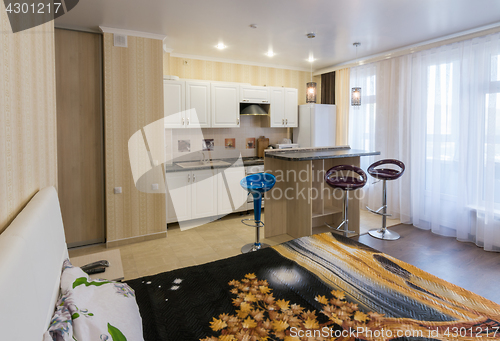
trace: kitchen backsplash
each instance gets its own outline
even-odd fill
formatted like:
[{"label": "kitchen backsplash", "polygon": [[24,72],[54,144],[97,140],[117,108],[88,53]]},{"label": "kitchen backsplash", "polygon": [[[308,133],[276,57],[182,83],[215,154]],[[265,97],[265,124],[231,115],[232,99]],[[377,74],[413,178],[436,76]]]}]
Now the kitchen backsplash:
[{"label": "kitchen backsplash", "polygon": [[257,151],[255,142],[259,136],[264,136],[269,138],[269,143],[274,144],[279,143],[282,139],[287,137],[287,128],[275,128],[261,127],[260,121],[261,117],[249,116],[241,116],[241,123],[239,128],[214,128],[192,129],[165,129],[165,137],[167,160],[181,161],[192,160],[199,160],[201,155],[198,151],[209,150],[209,156],[213,159],[217,159],[228,157],[237,149],[241,153],[242,157],[250,157],[257,156]]}]

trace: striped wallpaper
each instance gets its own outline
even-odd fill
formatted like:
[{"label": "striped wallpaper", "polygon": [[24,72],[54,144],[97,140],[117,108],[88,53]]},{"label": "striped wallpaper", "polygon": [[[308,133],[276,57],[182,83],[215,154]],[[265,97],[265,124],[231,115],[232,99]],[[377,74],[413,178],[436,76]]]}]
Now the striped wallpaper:
[{"label": "striped wallpaper", "polygon": [[33,196],[39,190],[47,186],[57,186],[57,155],[56,122],[55,81],[54,30],[53,21],[24,31],[13,34],[9,22],[3,0],[0,5],[0,201],[0,232],[4,230]]},{"label": "striped wallpaper", "polygon": [[[128,153],[128,141],[132,135],[149,124],[163,118],[162,42],[158,40],[128,36],[128,48],[113,47],[113,34],[105,33],[103,41],[104,45],[104,63],[105,133],[106,226],[108,246],[114,246],[131,241],[141,241],[147,236],[164,235],[166,228],[165,194],[148,194],[140,192],[134,185]],[[113,187],[122,187],[123,194],[113,194]]]}]

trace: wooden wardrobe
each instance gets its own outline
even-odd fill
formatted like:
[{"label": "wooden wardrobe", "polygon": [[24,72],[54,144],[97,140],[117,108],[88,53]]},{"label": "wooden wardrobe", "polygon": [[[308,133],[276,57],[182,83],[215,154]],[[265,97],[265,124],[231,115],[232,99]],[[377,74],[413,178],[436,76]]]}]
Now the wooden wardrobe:
[{"label": "wooden wardrobe", "polygon": [[57,119],[58,163],[58,191],[68,247],[74,247],[105,242],[105,211],[103,129],[103,113],[102,38],[101,34],[59,29],[55,29]]}]

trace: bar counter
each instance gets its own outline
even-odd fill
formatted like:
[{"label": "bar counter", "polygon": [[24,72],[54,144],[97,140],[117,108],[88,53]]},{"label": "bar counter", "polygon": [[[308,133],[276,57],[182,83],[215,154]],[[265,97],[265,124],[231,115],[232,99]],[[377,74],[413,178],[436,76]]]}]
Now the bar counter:
[{"label": "bar counter", "polygon": [[[343,219],[342,212],[344,191],[330,188],[324,181],[324,176],[327,170],[334,166],[346,164],[360,167],[360,157],[365,156],[380,155],[380,152],[351,149],[348,145],[339,147],[319,148],[302,148],[282,150],[266,150],[264,159],[265,171],[275,175],[277,179],[274,188],[265,194],[265,237],[267,238],[283,234],[287,234],[295,238],[312,235],[314,228],[323,226],[327,223],[336,228]],[[355,231],[355,235],[359,235],[359,196],[361,192],[357,190],[349,193],[349,229]]]}]

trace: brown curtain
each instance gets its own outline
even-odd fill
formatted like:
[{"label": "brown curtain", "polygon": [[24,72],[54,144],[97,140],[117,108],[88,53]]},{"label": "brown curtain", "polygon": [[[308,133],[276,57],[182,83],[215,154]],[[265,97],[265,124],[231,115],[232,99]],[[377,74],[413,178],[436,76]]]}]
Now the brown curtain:
[{"label": "brown curtain", "polygon": [[321,77],[321,103],[324,104],[335,104],[335,72],[329,72],[331,73],[322,74]]}]

